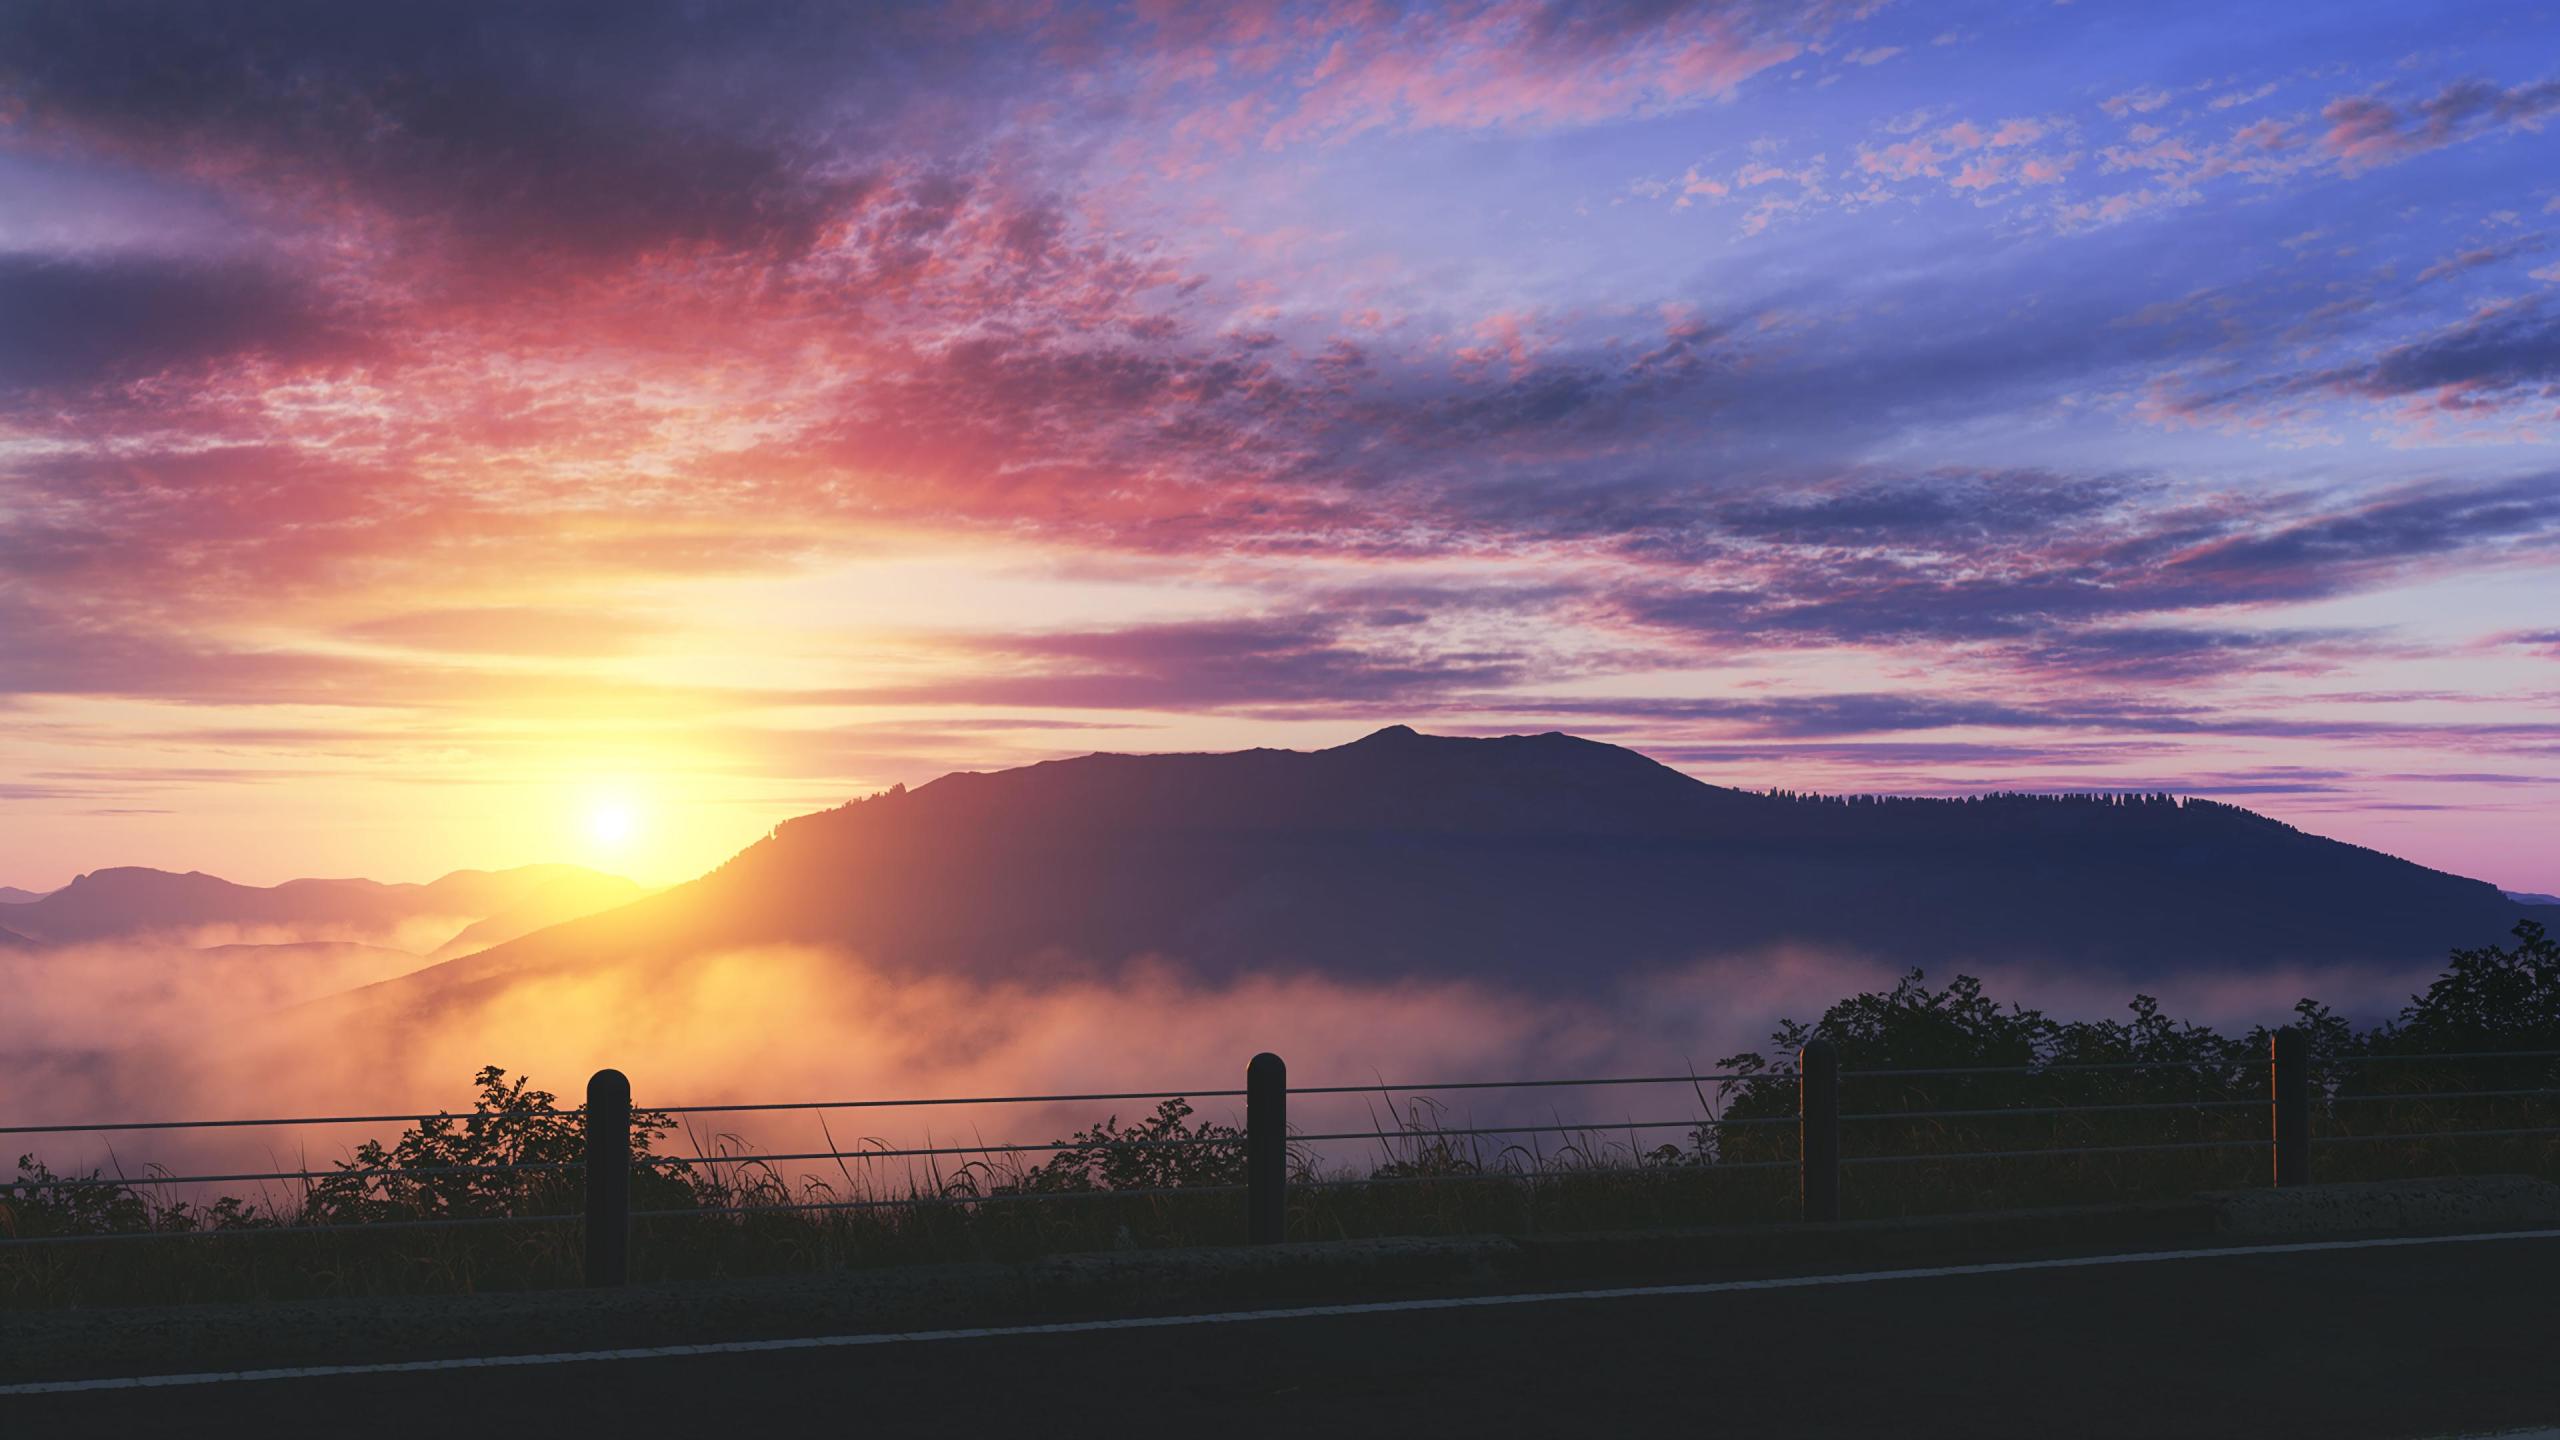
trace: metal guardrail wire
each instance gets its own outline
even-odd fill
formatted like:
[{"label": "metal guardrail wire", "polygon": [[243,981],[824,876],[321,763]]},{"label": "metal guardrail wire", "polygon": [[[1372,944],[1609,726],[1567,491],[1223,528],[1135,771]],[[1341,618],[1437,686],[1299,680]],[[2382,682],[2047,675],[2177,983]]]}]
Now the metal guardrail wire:
[{"label": "metal guardrail wire", "polygon": [[1395,1092],[1412,1093],[1469,1090],[1630,1086],[1634,1085],[1726,1083],[1771,1077],[1736,1074],[1707,1074],[1699,1075],[1647,1076],[1448,1082],[1433,1084],[1399,1085],[1376,1083],[1359,1085],[1291,1086],[1289,1092],[1293,1096]]},{"label": "metal guardrail wire", "polygon": [[1247,1093],[1239,1089],[1203,1089],[1176,1091],[961,1097],[933,1097],[805,1102],[744,1103],[646,1108],[653,1114],[676,1115],[882,1108],[915,1108],[939,1106],[1080,1103],[1140,1100],[1239,1098]]},{"label": "metal guardrail wire", "polygon": [[477,1111],[394,1114],[124,1122],[85,1124],[48,1124],[0,1126],[0,1134],[93,1133],[168,1130],[354,1124],[425,1123],[441,1119],[470,1125],[490,1119],[523,1116],[567,1116],[577,1112],[553,1107],[522,1107],[496,1111]]},{"label": "metal guardrail wire", "polygon": [[1242,1147],[1245,1139],[1240,1135],[1232,1137],[1137,1138],[1025,1143],[981,1143],[962,1146],[902,1148],[699,1157],[683,1162],[696,1165],[725,1165],[818,1160],[871,1160],[1015,1153],[1048,1153],[1094,1149],[1165,1149],[1210,1146]]},{"label": "metal guardrail wire", "polygon": [[[1247,1092],[1237,1089],[1205,1088],[1169,1091],[797,1102],[655,1107],[651,1113],[674,1115],[797,1110],[916,1107],[980,1104],[1018,1104],[1180,1099],[1241,1098]],[[1391,1093],[1430,1093],[1467,1090],[1598,1087],[1667,1084],[1727,1083],[1770,1077],[1733,1074],[1679,1075],[1532,1079],[1399,1084],[1376,1082],[1350,1085],[1290,1086],[1291,1096]]]},{"label": "metal guardrail wire", "polygon": [[2501,1137],[2560,1136],[2560,1127],[2535,1127],[2527,1128],[2465,1129],[2441,1131],[2316,1135],[2310,1137],[2311,1143],[2347,1143],[2367,1141],[2441,1141]]},{"label": "metal guardrail wire", "polygon": [[[426,1113],[233,1118],[193,1120],[0,1125],[0,1134],[91,1133],[162,1130],[355,1124],[421,1123],[442,1119],[468,1124],[494,1116],[575,1116],[576,1108],[544,1107],[513,1107],[497,1112],[445,1111]],[[669,1107],[636,1107],[647,1114],[661,1115],[1010,1104],[1024,1104],[1208,1098],[1240,1098],[1246,1093],[1240,1089],[1204,1089],[1148,1092],[1105,1092],[1068,1094],[747,1103]]]},{"label": "metal guardrail wire", "polygon": [[2034,1076],[2162,1070],[2195,1070],[2230,1073],[2253,1072],[2264,1067],[2256,1063],[2237,1064],[2220,1061],[2129,1061],[2121,1062],[2062,1062],[2016,1066],[1972,1066],[1893,1069],[1844,1069],[1839,1072],[1842,1079],[1890,1078],[1931,1078],[2000,1075]]},{"label": "metal guardrail wire", "polygon": [[1799,1161],[1792,1159],[1746,1162],[1719,1162],[1687,1166],[1628,1167],[1620,1170],[1491,1171],[1405,1176],[1340,1177],[1329,1179],[1291,1181],[1292,1189],[1353,1189],[1365,1187],[1497,1181],[1594,1180],[1617,1182],[1629,1179],[1662,1179],[1776,1169],[1796,1169]]},{"label": "metal guardrail wire", "polygon": [[2319,1060],[2315,1064],[2342,1065],[2387,1064],[2417,1062],[2545,1059],[2560,1058],[2560,1048],[2528,1051],[2486,1051],[2334,1056]]},{"label": "metal guardrail wire", "polygon": [[2151,1143],[2147,1144],[2027,1148],[2023,1149],[1918,1153],[1906,1155],[1844,1156],[1839,1163],[1844,1166],[1967,1160],[2034,1158],[2062,1156],[2233,1149],[2267,1150],[2269,1142],[2263,1138],[2241,1140]]},{"label": "metal guardrail wire", "polygon": [[[453,1111],[149,1121],[0,1125],[0,1134],[59,1134],[450,1121],[469,1126],[494,1117],[574,1117],[578,1110],[549,1106],[512,1108],[496,1112]],[[1138,1100],[1242,1098],[1242,1089],[1208,1088],[1179,1090],[776,1102],[637,1107],[652,1116],[1011,1104],[1081,1103]],[[1380,1093],[1428,1094],[1444,1091],[1679,1084],[1796,1083],[1800,1077],[1792,1069],[1746,1073],[1441,1082],[1425,1084],[1376,1083],[1289,1087],[1292,1096]],[[1893,1069],[1843,1069],[1841,1079],[1934,1078],[1999,1075],[2041,1076],[2076,1073],[2169,1069],[2255,1071],[2257,1065],[2204,1061],[2138,1061]],[[2446,1061],[2560,1058],[2560,1050],[2460,1052],[2327,1057],[2316,1064],[2353,1065]],[[2353,1098],[2440,1098],[2457,1094],[2520,1095],[2560,1093],[2545,1089]]]},{"label": "metal guardrail wire", "polygon": [[1866,1112],[1840,1115],[1842,1121],[1868,1121],[1908,1119],[1992,1118],[2238,1108],[2263,1108],[2268,1102],[2263,1098],[2248,1099],[2150,1102],[2096,1105],[2078,1105]]},{"label": "metal guardrail wire", "polygon": [[2328,1097],[2328,1104],[2395,1102],[2423,1102],[2553,1096],[2560,1096],[2560,1088],[2539,1088],[2481,1091],[2457,1091],[2411,1092],[2371,1095],[2337,1095]]},{"label": "metal guardrail wire", "polygon": [[1294,1134],[1289,1137],[1293,1143],[1315,1143],[1363,1140],[1426,1140],[1444,1137],[1544,1134],[1603,1134],[1629,1130],[1708,1129],[1797,1123],[1794,1116],[1728,1121],[1705,1119],[1635,1122],[1594,1122],[1571,1124],[1432,1128],[1397,1131],[1383,1130]]},{"label": "metal guardrail wire", "polygon": [[526,1224],[578,1223],[585,1219],[584,1215],[566,1214],[465,1217],[312,1224],[251,1225],[172,1230],[152,1230],[85,1235],[0,1238],[0,1249],[125,1241],[298,1236],[471,1228]]},{"label": "metal guardrail wire", "polygon": [[[1908,1068],[1842,1069],[1841,1079],[1898,1078],[1937,1078],[2002,1075],[2042,1076],[2063,1074],[2182,1069],[2230,1073],[2255,1073],[2264,1067],[2257,1061],[2238,1062],[2197,1060],[2189,1061],[2058,1062],[2007,1066],[1975,1066]],[[2313,1066],[2389,1064],[2415,1062],[2560,1058],[2560,1050],[2533,1050],[2331,1056],[2315,1058]],[[1793,1072],[1773,1072],[1777,1078],[1790,1078]]]},{"label": "metal guardrail wire", "polygon": [[[680,1163],[699,1165],[743,1165],[824,1160],[875,1160],[1022,1153],[1052,1153],[1083,1150],[1130,1150],[1217,1147],[1242,1148],[1246,1137],[1240,1136],[1078,1140],[1028,1143],[983,1143],[945,1147],[924,1147],[693,1157]],[[1666,1121],[1472,1127],[1291,1134],[1292,1144],[1381,1139],[1430,1139],[1439,1137],[1552,1133],[1603,1133],[1634,1129],[1713,1129],[1796,1124],[1794,1116],[1731,1120],[1709,1119]],[[655,1163],[665,1163],[674,1157],[649,1157]]]},{"label": "metal guardrail wire", "polygon": [[190,1176],[158,1175],[88,1179],[61,1176],[50,1179],[0,1181],[0,1191],[69,1189],[102,1185],[130,1188],[150,1186],[284,1180],[360,1179],[374,1181],[472,1174],[540,1173],[585,1169],[585,1161],[510,1164],[326,1170],[297,1170]]},{"label": "metal guardrail wire", "polygon": [[1220,1185],[1116,1188],[1001,1193],[986,1195],[935,1195],[888,1199],[792,1202],[744,1206],[636,1211],[629,1216],[632,1220],[756,1215],[801,1212],[858,1211],[939,1206],[981,1205],[1035,1201],[1243,1194],[1249,1187],[1239,1184]]}]

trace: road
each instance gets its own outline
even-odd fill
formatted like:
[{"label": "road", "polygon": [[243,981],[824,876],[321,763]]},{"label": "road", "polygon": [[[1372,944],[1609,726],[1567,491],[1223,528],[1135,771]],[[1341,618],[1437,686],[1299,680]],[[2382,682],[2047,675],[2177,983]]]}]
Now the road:
[{"label": "road", "polygon": [[48,1394],[0,1393],[0,1433],[54,1437],[96,1434],[575,1435],[731,1434],[770,1425],[901,1435],[1649,1435],[2067,1437],[2422,1437],[2560,1424],[2560,1231],[2535,1236],[2289,1249],[1755,1280],[1642,1291],[1340,1307],[1350,1313],[1098,1319],[1094,1325],[671,1355],[249,1380]]}]

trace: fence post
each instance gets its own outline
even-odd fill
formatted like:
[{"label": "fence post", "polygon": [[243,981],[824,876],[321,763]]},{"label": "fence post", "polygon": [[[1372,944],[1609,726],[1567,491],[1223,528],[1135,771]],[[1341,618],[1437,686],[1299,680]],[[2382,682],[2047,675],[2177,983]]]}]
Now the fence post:
[{"label": "fence post", "polygon": [[1809,1039],[1799,1051],[1800,1215],[1806,1221],[1837,1221],[1840,1216],[1839,1115],[1839,1062],[1836,1048],[1830,1040]]},{"label": "fence post", "polygon": [[2301,1186],[2310,1182],[2308,1037],[2298,1026],[2276,1029],[2271,1038],[2271,1096],[2273,1156],[2273,1184],[2279,1187]]},{"label": "fence post", "polygon": [[1249,1238],[1254,1245],[1279,1243],[1285,1238],[1287,1154],[1286,1069],[1281,1057],[1268,1052],[1254,1056],[1247,1070],[1246,1141]]},{"label": "fence post", "polygon": [[608,1068],[597,1071],[588,1084],[585,1114],[585,1282],[589,1287],[620,1286],[626,1282],[629,1244],[629,1199],[631,1166],[629,1081],[620,1071]]}]

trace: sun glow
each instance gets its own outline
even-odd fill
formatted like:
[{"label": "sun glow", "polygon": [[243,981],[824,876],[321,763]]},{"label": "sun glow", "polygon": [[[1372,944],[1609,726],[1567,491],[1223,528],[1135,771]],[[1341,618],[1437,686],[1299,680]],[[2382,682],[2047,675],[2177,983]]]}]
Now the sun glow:
[{"label": "sun glow", "polygon": [[639,838],[642,827],[642,817],[637,806],[626,799],[613,798],[596,801],[586,815],[586,828],[589,840],[602,850],[618,852],[626,849]]},{"label": "sun glow", "polygon": [[710,775],[717,762],[696,751],[630,747],[609,756],[579,756],[560,763],[546,782],[528,786],[494,808],[523,818],[510,832],[521,837],[520,862],[567,861],[655,886],[693,879],[759,838],[772,823],[812,807],[796,799],[767,805],[736,797],[723,778]]}]

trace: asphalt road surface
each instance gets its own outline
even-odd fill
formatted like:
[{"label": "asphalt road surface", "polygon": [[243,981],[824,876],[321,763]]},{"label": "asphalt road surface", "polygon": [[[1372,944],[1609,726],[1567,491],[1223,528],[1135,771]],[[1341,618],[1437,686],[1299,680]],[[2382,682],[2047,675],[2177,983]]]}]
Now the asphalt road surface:
[{"label": "asphalt road surface", "polygon": [[2114,1263],[2080,1260],[1614,1292],[1204,1317],[1100,1317],[1085,1326],[813,1342],[495,1365],[444,1362],[409,1372],[312,1374],[61,1393],[0,1392],[0,1434],[46,1438],[94,1435],[573,1436],[799,1434],[1355,1436],[1642,1435],[2069,1437],[2433,1437],[2560,1425],[2560,1233],[2539,1236],[2272,1249]]}]

